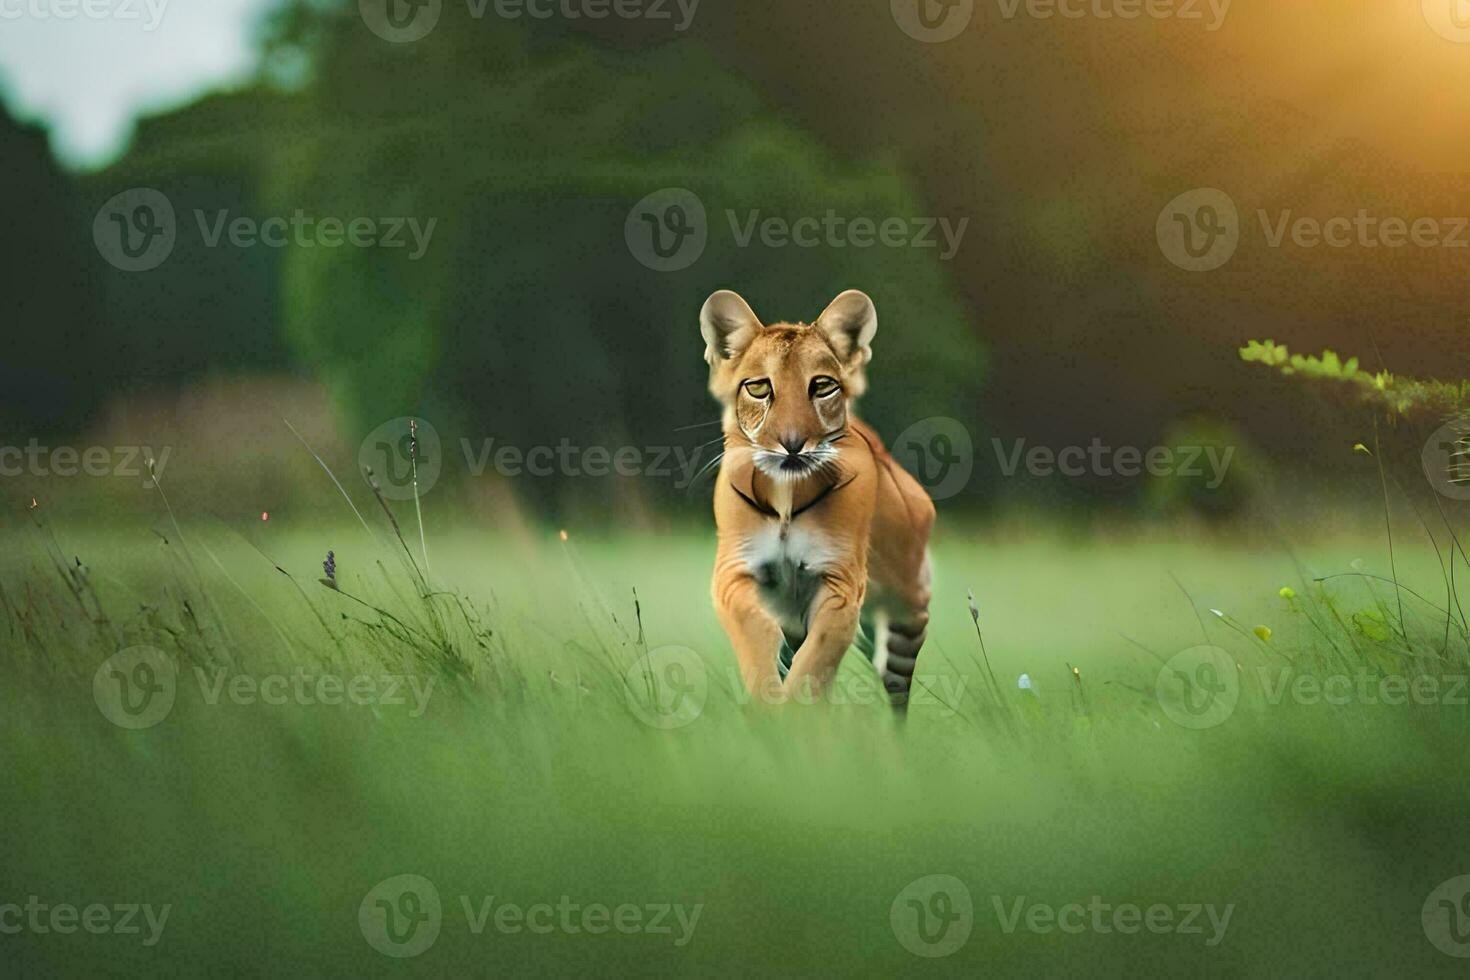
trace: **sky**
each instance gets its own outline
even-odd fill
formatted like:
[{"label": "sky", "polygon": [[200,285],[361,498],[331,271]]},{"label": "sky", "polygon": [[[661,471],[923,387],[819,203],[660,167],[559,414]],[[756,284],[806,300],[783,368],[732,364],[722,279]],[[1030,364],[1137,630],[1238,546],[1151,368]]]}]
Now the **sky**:
[{"label": "sky", "polygon": [[106,166],[126,149],[135,121],[141,116],[187,103],[203,92],[240,83],[252,75],[257,59],[253,41],[255,24],[275,0],[0,0],[0,97],[12,116],[50,128],[53,153],[66,165],[78,170]]}]

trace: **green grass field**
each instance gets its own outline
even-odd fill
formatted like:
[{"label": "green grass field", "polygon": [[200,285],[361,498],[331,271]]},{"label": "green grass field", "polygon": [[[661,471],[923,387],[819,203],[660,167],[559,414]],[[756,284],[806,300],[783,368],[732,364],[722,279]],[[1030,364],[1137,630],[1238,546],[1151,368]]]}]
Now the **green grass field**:
[{"label": "green grass field", "polygon": [[[850,655],[836,696],[817,706],[746,704],[706,596],[712,545],[708,533],[587,538],[461,531],[428,539],[429,574],[419,580],[387,524],[322,530],[271,523],[237,530],[165,519],[126,531],[12,522],[1,551],[6,661],[0,744],[9,784],[0,849],[0,946],[10,975],[286,973],[304,975],[688,975],[725,973],[890,975],[923,969],[970,975],[1451,975],[1470,911],[1453,879],[1470,872],[1465,770],[1467,642],[1459,609],[1447,620],[1445,574],[1428,545],[1399,541],[1396,571],[1407,587],[1402,622],[1386,554],[1381,532],[1288,551],[1118,534],[1083,541],[947,527],[938,549],[935,618],[920,667],[925,689],[902,722],[868,698],[862,661]],[[337,589],[320,582],[326,550],[335,552]],[[1174,655],[1210,643],[1229,660]],[[975,593],[984,654],[967,606]]]}]

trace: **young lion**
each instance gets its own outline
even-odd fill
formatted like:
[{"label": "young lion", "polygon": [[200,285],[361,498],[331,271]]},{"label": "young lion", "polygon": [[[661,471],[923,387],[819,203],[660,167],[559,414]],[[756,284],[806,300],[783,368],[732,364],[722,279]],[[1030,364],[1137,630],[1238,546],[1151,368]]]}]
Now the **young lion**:
[{"label": "young lion", "polygon": [[928,622],[931,582],[927,545],[936,510],[922,486],[895,462],[874,431],[851,414],[852,402],[863,393],[878,318],[870,297],[852,289],[838,296],[813,324],[762,324],[739,294],[719,290],[708,299],[700,315],[713,396],[722,404],[725,449],[714,497],[718,544],[712,591],[717,613],[732,642],[746,686],[756,696],[814,695],[826,687],[857,634],[860,614],[873,630],[858,641],[868,650],[894,705],[905,705]]}]

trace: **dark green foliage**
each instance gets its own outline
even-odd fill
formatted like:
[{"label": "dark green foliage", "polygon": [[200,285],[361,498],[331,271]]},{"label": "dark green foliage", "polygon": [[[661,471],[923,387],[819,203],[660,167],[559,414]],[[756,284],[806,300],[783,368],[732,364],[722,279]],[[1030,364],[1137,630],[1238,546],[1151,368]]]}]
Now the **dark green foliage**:
[{"label": "dark green foliage", "polygon": [[[975,418],[984,362],[977,326],[966,317],[938,248],[763,246],[759,233],[742,248],[732,226],[770,217],[917,218],[931,213],[892,166],[842,157],[787,120],[694,40],[627,49],[487,18],[407,45],[388,45],[364,29],[353,9],[289,5],[266,34],[267,73],[259,84],[144,123],[129,154],[106,173],[85,181],[75,231],[116,191],[145,185],[167,194],[178,215],[179,242],[165,265],[143,274],[118,273],[91,251],[77,259],[91,277],[81,294],[100,310],[70,347],[95,351],[106,375],[100,387],[183,380],[210,370],[297,369],[327,382],[354,440],[388,418],[417,413],[435,423],[456,461],[446,476],[460,476],[458,438],[518,445],[693,446],[712,435],[674,430],[714,418],[697,329],[697,310],[716,287],[737,288],[769,319],[811,319],[842,289],[860,287],[875,296],[881,323],[866,415],[890,437],[930,414]],[[206,246],[201,225],[224,212],[235,217],[412,219],[433,232],[420,258],[409,248]],[[664,274],[642,266],[624,240],[624,223],[635,202],[663,187],[688,187],[708,210],[709,245],[692,267]],[[643,481],[646,490],[674,492],[666,483]]]}]

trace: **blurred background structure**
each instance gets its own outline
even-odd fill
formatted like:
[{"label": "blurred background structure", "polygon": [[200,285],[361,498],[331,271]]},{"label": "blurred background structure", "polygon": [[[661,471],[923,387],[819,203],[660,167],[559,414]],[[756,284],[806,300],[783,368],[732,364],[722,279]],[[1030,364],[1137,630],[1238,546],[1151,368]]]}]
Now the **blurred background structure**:
[{"label": "blurred background structure", "polygon": [[[289,493],[274,467],[297,444],[278,422],[286,415],[343,460],[383,421],[410,414],[432,420],[442,438],[447,482],[467,479],[460,445],[699,446],[714,435],[695,314],[712,289],[738,288],[767,319],[811,318],[844,287],[872,293],[881,315],[867,415],[888,438],[934,415],[958,419],[972,435],[975,476],[950,506],[1146,511],[1175,497],[1209,515],[1239,511],[1258,468],[1303,489],[1329,491],[1354,465],[1344,418],[1370,436],[1366,413],[1238,362],[1235,349],[1254,337],[1362,356],[1365,367],[1426,376],[1464,377],[1469,230],[1436,248],[1272,244],[1281,217],[1457,218],[1470,215],[1463,164],[1470,147],[1470,48],[1436,32],[1417,3],[1238,1],[1200,20],[1005,17],[1006,5],[977,3],[969,27],[946,43],[922,43],[898,27],[900,0],[824,8],[766,0],[659,5],[667,18],[505,17],[496,3],[387,1],[389,14],[438,17],[424,37],[395,44],[375,30],[372,2],[240,0],[205,14],[165,5],[157,23],[62,21],[25,12],[0,26],[0,207],[8,218],[6,356],[0,359],[0,422],[8,444],[161,431],[195,449],[171,464],[185,485],[249,486],[245,506]],[[1237,448],[1237,467],[1223,487],[1173,490],[1115,476],[1040,481],[1002,473],[992,439],[1011,446],[1218,444]],[[666,480],[557,476],[514,485],[506,493],[548,516],[569,510],[634,516],[704,509],[704,493]],[[1239,250],[1221,269],[1190,273],[1167,260],[1155,236],[1161,208],[1200,187],[1222,188],[1239,209]],[[99,249],[93,230],[116,195],[140,187],[163,194],[176,213],[173,249],[156,269],[126,272]],[[666,270],[630,242],[640,202],[667,188],[687,189],[704,209],[705,247],[691,263]],[[298,216],[399,228],[405,248],[236,245],[229,222]],[[847,221],[846,239],[807,247],[762,233],[762,222],[832,215]],[[851,222],[899,219],[909,232],[901,244],[855,245]],[[937,248],[914,241],[929,219]],[[941,227],[964,233],[947,249]]]}]

